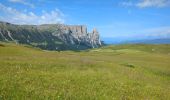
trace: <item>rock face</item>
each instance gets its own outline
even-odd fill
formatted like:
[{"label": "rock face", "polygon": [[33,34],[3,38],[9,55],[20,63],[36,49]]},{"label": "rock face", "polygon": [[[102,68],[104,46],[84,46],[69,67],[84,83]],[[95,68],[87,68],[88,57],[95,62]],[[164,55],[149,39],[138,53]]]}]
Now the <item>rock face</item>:
[{"label": "rock face", "polygon": [[95,28],[92,33],[88,33],[87,31],[87,27],[86,26],[76,25],[78,26],[72,25],[54,24],[35,25],[16,25],[4,22],[0,22],[0,41],[12,41],[17,43],[28,44],[34,46],[39,47],[43,49],[56,50],[71,50],[69,49],[78,50],[92,48],[100,47],[101,45],[101,43],[98,31]]}]

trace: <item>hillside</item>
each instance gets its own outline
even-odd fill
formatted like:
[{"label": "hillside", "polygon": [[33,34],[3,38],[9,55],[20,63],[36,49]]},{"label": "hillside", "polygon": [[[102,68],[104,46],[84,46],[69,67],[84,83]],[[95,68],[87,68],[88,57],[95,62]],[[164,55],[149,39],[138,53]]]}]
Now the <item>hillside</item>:
[{"label": "hillside", "polygon": [[139,51],[151,53],[156,53],[169,54],[170,52],[170,44],[123,44],[121,45],[111,45],[103,47],[102,46],[102,51],[110,50],[114,51],[121,50],[126,50]]},{"label": "hillside", "polygon": [[54,99],[61,100],[65,99],[78,100],[109,100],[113,99],[120,100],[136,100],[140,99],[145,100],[170,100],[170,61],[170,45],[124,45],[110,46],[104,47],[97,49],[91,49],[79,52],[67,51],[63,51],[59,52],[55,51],[46,51],[39,49],[26,45],[18,45],[11,43],[0,43],[0,99],[4,100],[9,99],[25,100],[50,99]]},{"label": "hillside", "polygon": [[100,47],[101,45],[101,43],[98,31],[95,28],[92,33],[88,33],[87,31],[87,27],[86,26],[78,25],[71,25],[57,24],[53,24],[35,25],[17,25],[5,22],[0,22],[0,41],[17,43],[21,44],[25,44],[29,45],[43,49],[50,50],[81,50],[91,48]]}]

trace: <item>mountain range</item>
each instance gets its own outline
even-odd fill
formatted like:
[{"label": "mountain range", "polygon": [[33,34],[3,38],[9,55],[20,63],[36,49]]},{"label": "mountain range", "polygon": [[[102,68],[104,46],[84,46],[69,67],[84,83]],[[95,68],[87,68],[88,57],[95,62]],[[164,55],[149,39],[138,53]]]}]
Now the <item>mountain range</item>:
[{"label": "mountain range", "polygon": [[43,49],[52,50],[81,50],[85,49],[92,48],[100,47],[102,44],[100,40],[99,31],[98,33],[97,29],[93,29],[93,30],[91,33],[87,32],[87,27],[83,25],[72,25],[56,24],[52,24],[34,25],[19,25],[13,24],[6,22],[0,22],[0,41],[7,42],[14,42],[17,44],[26,44]]},{"label": "mountain range", "polygon": [[154,37],[146,38],[143,37],[143,39],[129,39],[115,38],[102,38],[105,42],[107,44],[170,44],[170,37],[169,36],[165,37],[160,37],[152,38]]}]

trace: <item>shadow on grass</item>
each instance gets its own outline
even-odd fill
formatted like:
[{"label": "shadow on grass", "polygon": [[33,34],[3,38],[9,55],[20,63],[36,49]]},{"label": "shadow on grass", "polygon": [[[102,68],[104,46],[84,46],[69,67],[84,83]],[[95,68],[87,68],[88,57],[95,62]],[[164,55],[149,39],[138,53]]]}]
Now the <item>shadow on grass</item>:
[{"label": "shadow on grass", "polygon": [[127,63],[123,63],[125,64],[120,64],[126,67],[133,68],[135,68],[135,65],[133,64]]},{"label": "shadow on grass", "polygon": [[0,47],[5,47],[5,45],[1,44],[0,43]]}]

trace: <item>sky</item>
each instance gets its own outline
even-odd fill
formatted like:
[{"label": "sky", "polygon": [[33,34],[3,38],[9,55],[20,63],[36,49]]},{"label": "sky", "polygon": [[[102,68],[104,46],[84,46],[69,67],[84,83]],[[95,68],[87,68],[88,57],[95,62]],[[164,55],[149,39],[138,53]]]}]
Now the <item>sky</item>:
[{"label": "sky", "polygon": [[44,24],[54,24],[59,23],[73,25],[86,25],[88,28],[88,32],[92,31],[93,28],[97,28],[100,34],[101,38],[105,41],[115,40],[116,41],[122,41],[139,39],[143,39],[160,38],[158,37],[165,38],[170,37],[170,0],[0,0],[0,21],[4,21],[9,22],[15,24],[33,24],[37,25]]}]

